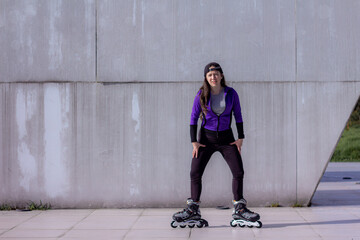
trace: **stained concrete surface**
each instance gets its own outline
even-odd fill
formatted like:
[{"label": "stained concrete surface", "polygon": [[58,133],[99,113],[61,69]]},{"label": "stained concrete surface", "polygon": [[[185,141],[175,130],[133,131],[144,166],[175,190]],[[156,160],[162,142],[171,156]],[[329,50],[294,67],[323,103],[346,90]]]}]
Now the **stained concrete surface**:
[{"label": "stained concrete surface", "polygon": [[[336,1],[298,1],[278,0],[240,1],[141,0],[107,1],[84,0],[80,1],[12,0],[0,0],[0,115],[0,203],[23,203],[28,200],[49,202],[58,207],[178,207],[189,195],[189,170],[191,151],[189,140],[189,117],[193,98],[202,81],[204,65],[213,60],[221,63],[228,83],[240,93],[246,137],[243,149],[245,172],[245,196],[255,206],[263,206],[276,202],[289,206],[297,202],[304,204],[309,203],[348,117],[360,94],[359,55],[359,30],[356,26],[360,6],[358,0]],[[212,160],[204,176],[204,205],[211,206],[231,202],[231,173],[218,153]]]},{"label": "stained concrete surface", "polygon": [[[323,0],[318,1],[308,0],[296,0],[296,14],[297,22],[302,24],[297,24],[297,79],[301,81],[346,81],[359,80],[360,68],[359,60],[360,48],[360,31],[354,31],[355,27],[353,24],[360,21],[360,17],[358,13],[360,6],[360,1],[339,1],[335,0],[331,1]],[[351,51],[347,50],[350,45]]]},{"label": "stained concrete surface", "polygon": [[238,1],[226,0],[220,2],[216,0],[201,1],[181,0],[155,0],[149,1],[127,0],[119,2],[115,0],[108,1],[98,1],[98,59],[98,77],[100,81],[147,82],[185,82],[202,80],[204,66],[209,62],[216,60],[220,62],[228,76],[234,76],[234,81],[295,81],[295,19],[293,14],[295,10],[295,5],[293,1],[282,0],[260,1]]},{"label": "stained concrete surface", "polygon": [[76,82],[81,81],[85,82],[90,81],[95,81],[95,65],[96,61],[95,34],[95,0],[83,0],[70,2],[58,0],[54,1],[38,0],[32,0],[28,1],[20,0],[0,0],[0,49],[1,53],[0,58],[0,82],[35,82],[58,81]]}]

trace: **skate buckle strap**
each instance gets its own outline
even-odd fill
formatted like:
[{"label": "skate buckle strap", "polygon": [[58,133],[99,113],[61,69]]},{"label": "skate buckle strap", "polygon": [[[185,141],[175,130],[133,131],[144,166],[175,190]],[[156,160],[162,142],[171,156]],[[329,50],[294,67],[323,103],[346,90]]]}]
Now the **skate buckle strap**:
[{"label": "skate buckle strap", "polygon": [[233,200],[233,204],[240,204],[238,203],[242,204],[247,205],[247,201],[244,199],[240,199],[239,201]]},{"label": "skate buckle strap", "polygon": [[251,211],[245,207],[241,209],[240,208],[240,212],[242,212],[255,213]]}]

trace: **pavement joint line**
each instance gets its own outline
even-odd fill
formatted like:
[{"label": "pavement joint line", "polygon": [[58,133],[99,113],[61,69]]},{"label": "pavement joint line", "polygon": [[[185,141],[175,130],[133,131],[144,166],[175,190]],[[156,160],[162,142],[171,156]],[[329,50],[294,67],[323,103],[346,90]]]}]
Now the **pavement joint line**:
[{"label": "pavement joint line", "polygon": [[188,234],[188,239],[191,239],[192,231],[192,229],[190,227],[189,236]]},{"label": "pavement joint line", "polygon": [[131,226],[124,235],[122,239],[126,239],[127,235],[132,231],[134,226],[139,220],[143,215],[144,211],[145,213],[146,208],[143,208],[141,212],[138,216],[137,218]]},{"label": "pavement joint line", "polygon": [[15,226],[7,230],[0,234],[0,237],[4,234],[12,230],[25,222],[41,214],[40,210],[39,212],[31,217],[30,217],[23,221],[19,223]]},{"label": "pavement joint line", "polygon": [[311,229],[320,239],[323,239],[321,235],[317,232],[313,226],[313,224],[312,224],[304,217],[299,209],[295,209],[295,210],[297,213],[304,221]]},{"label": "pavement joint line", "polygon": [[342,210],[346,210],[344,211],[348,212],[353,216],[357,218],[359,218],[359,216],[350,209],[344,208],[346,209],[342,208]]},{"label": "pavement joint line", "polygon": [[59,236],[57,237],[60,238],[64,236],[70,231],[74,229],[74,227],[87,218],[91,215],[97,210],[95,209],[93,210],[88,214],[81,219],[66,231],[62,234]]}]

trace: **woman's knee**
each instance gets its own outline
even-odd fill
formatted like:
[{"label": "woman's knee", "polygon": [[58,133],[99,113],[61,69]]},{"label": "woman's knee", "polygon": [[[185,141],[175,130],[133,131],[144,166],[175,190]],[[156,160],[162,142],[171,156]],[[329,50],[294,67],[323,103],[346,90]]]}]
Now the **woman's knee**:
[{"label": "woman's knee", "polygon": [[200,181],[202,177],[202,173],[201,172],[192,170],[190,173],[190,177],[191,181]]},{"label": "woman's knee", "polygon": [[239,171],[235,173],[233,173],[233,178],[238,180],[242,180],[244,177],[244,171]]}]

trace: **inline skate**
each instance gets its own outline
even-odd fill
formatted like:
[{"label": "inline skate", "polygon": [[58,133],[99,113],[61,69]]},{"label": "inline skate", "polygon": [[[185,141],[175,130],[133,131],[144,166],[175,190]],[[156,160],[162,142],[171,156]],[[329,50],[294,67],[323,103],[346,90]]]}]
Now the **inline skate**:
[{"label": "inline skate", "polygon": [[233,201],[234,206],[233,215],[232,213],[233,220],[231,220],[230,225],[232,227],[241,226],[239,227],[244,227],[246,226],[250,228],[254,227],[261,228],[262,226],[262,222],[258,220],[260,219],[260,215],[251,211],[245,207],[247,203],[245,199],[242,199],[238,201]]},{"label": "inline skate", "polygon": [[206,227],[208,226],[208,222],[204,219],[201,218],[201,215],[199,207],[199,202],[195,202],[191,199],[187,199],[187,208],[174,214],[172,218],[174,219],[171,223],[171,227],[175,228],[178,226],[182,227],[180,228],[185,228],[187,225],[190,229],[196,226],[199,228]]}]

